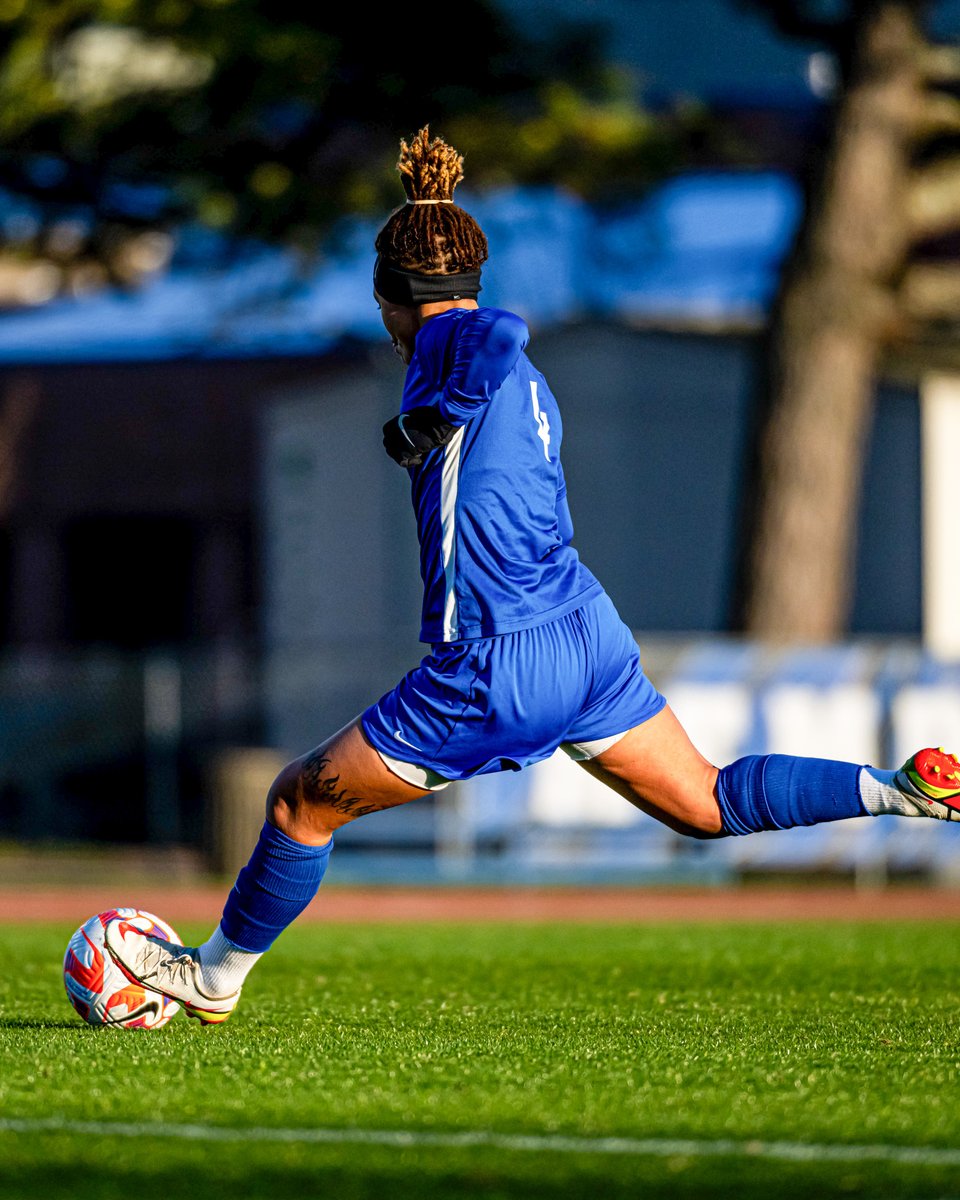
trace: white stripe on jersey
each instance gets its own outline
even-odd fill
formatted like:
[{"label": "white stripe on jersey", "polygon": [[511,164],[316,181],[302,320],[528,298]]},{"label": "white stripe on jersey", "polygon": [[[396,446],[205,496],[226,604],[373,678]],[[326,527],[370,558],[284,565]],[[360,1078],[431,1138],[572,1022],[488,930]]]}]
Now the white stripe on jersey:
[{"label": "white stripe on jersey", "polygon": [[441,551],[444,576],[444,593],[443,632],[444,640],[454,640],[457,634],[458,620],[458,609],[455,582],[456,556],[456,506],[458,490],[460,457],[465,426],[460,426],[445,447],[441,478],[440,516],[441,520]]},{"label": "white stripe on jersey", "polygon": [[538,427],[538,436],[543,443],[545,459],[549,462],[550,427],[547,413],[540,409],[538,399],[538,383],[534,380],[530,380],[530,387],[533,411],[534,417]]}]

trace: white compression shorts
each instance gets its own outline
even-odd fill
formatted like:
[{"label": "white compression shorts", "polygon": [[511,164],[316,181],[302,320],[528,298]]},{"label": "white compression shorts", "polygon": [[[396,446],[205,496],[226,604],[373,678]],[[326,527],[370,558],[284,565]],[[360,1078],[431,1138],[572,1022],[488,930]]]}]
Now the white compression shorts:
[{"label": "white compression shorts", "polygon": [[[451,782],[432,770],[394,758],[377,749],[378,755],[392,773],[413,786],[431,791],[443,790]],[[560,749],[576,762],[588,761],[600,755],[624,737],[628,730],[610,736],[586,742],[572,743],[561,743]]]}]

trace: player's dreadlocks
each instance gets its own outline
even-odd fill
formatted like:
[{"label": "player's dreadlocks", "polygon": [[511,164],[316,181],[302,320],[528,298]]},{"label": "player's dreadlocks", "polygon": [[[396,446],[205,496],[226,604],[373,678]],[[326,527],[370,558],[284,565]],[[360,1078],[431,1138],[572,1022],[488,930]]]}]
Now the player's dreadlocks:
[{"label": "player's dreadlocks", "polygon": [[397,164],[408,202],[392,214],[376,238],[376,250],[386,264],[392,267],[427,275],[452,274],[478,270],[488,255],[487,240],[475,219],[453,202],[454,190],[463,177],[463,160],[456,150],[438,137],[430,141],[429,126],[425,126],[408,142],[401,140],[399,160]]}]

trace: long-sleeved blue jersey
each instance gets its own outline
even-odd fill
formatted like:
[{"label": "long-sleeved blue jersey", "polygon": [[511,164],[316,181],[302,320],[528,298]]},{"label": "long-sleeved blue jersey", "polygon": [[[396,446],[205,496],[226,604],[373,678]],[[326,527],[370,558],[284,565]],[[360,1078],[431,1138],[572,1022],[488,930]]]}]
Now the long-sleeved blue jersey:
[{"label": "long-sleeved blue jersey", "polygon": [[423,405],[438,406],[444,418],[458,427],[449,443],[430,451],[419,466],[410,468],[413,501],[417,519],[424,593],[421,640],[434,644],[489,637],[536,626],[565,615],[602,591],[599,582],[583,565],[571,543],[573,533],[559,453],[562,428],[557,404],[546,382],[524,353],[530,335],[522,318],[505,310],[451,309],[429,319],[419,331],[405,382],[401,412]]}]

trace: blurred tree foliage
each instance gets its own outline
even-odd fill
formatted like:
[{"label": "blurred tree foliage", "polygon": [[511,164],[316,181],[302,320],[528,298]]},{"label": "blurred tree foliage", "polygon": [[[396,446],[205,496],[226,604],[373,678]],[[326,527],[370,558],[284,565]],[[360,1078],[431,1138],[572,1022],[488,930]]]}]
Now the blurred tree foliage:
[{"label": "blurred tree foliage", "polygon": [[77,287],[108,274],[114,280],[132,279],[162,257],[165,243],[155,233],[169,224],[196,219],[226,233],[315,245],[318,233],[346,211],[384,211],[399,200],[394,164],[398,140],[427,122],[467,152],[469,182],[548,180],[595,196],[610,188],[639,187],[686,159],[711,136],[711,121],[696,107],[655,117],[638,106],[628,83],[604,67],[598,33],[587,27],[558,28],[536,43],[519,37],[484,0],[364,7],[352,4],[307,6],[297,0],[0,0],[0,189],[29,201],[31,216],[9,219],[1,228],[7,251],[47,263]]}]

